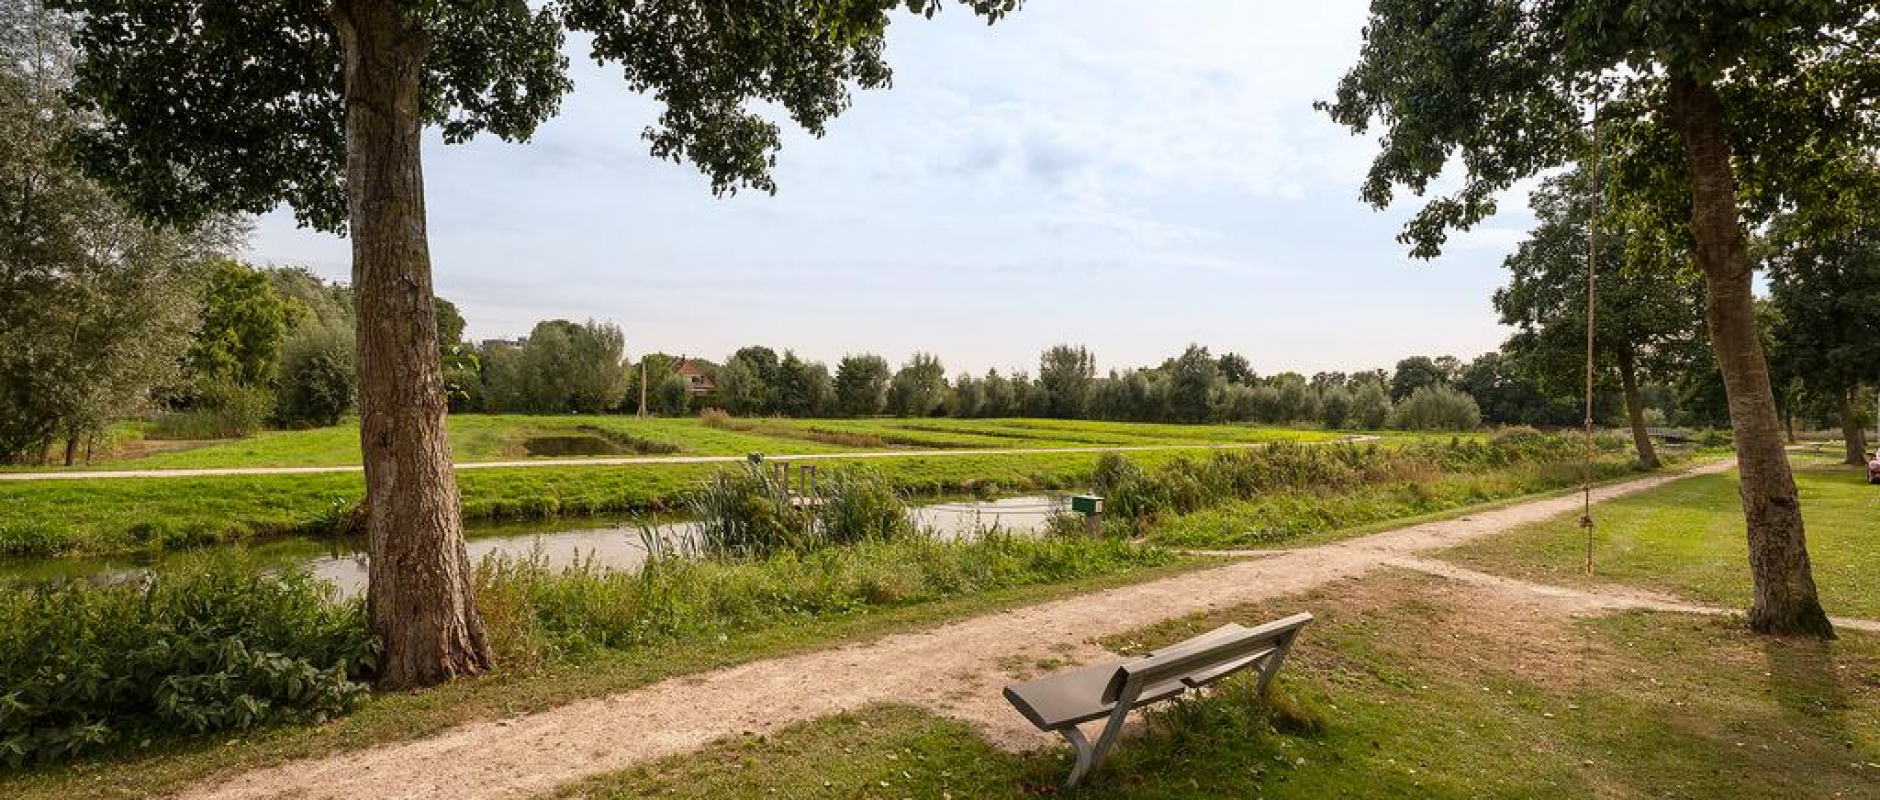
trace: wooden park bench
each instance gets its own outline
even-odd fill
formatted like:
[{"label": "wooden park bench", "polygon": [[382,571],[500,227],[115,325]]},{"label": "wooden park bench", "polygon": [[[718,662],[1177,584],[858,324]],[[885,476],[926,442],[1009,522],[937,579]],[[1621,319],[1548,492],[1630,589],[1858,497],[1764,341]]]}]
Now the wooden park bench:
[{"label": "wooden park bench", "polygon": [[[1231,624],[1128,661],[1088,666],[1005,687],[1004,696],[1040,730],[1059,733],[1075,747],[1077,761],[1065,785],[1072,788],[1101,763],[1114,744],[1130,710],[1207,687],[1235,673],[1252,668],[1259,669],[1258,694],[1264,695],[1302,628],[1314,618],[1306,612],[1252,628]],[[1077,726],[1081,723],[1108,718],[1094,745]]]}]

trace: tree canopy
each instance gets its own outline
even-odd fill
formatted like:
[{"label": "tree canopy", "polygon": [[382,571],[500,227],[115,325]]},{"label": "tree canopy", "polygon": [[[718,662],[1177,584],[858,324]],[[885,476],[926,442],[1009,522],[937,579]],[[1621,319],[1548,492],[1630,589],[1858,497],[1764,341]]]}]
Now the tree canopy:
[{"label": "tree canopy", "polygon": [[1769,264],[1772,307],[1777,320],[1772,332],[1783,365],[1815,400],[1835,407],[1843,429],[1849,463],[1864,463],[1863,429],[1856,421],[1866,407],[1854,408],[1853,397],[1859,386],[1880,377],[1880,226],[1857,225],[1837,230],[1804,227],[1799,219],[1786,218],[1776,227]]},{"label": "tree canopy", "polygon": [[[771,171],[781,131],[762,111],[777,108],[814,135],[851,103],[851,90],[887,87],[893,75],[883,56],[883,35],[895,7],[930,16],[940,10],[941,0],[853,0],[727,5],[678,0],[569,0],[537,7],[515,0],[413,4],[414,22],[427,47],[421,79],[420,119],[454,144],[484,133],[525,142],[572,88],[562,47],[569,31],[589,36],[589,57],[618,69],[628,89],[652,95],[664,110],[642,133],[654,157],[697,164],[719,194],[746,188],[775,192]],[[75,135],[77,153],[93,174],[156,219],[186,227],[219,212],[262,213],[287,202],[304,225],[335,232],[347,225],[345,87],[341,42],[325,3],[254,4],[232,0],[48,0],[48,6],[85,15],[76,37],[83,52],[74,98],[102,122]],[[1017,7],[1019,0],[962,0],[974,12],[994,21]]]},{"label": "tree canopy", "polygon": [[1458,189],[1427,201],[1399,234],[1416,258],[1434,258],[1452,231],[1471,227],[1496,211],[1496,196],[1516,183],[1587,156],[1592,131],[1604,129],[1613,138],[1614,185],[1629,207],[1656,220],[1643,229],[1667,232],[1670,246],[1690,253],[1706,281],[1706,319],[1735,430],[1755,592],[1748,620],[1757,631],[1833,633],[1814,586],[1797,490],[1785,451],[1768,366],[1756,324],[1745,221],[1760,221],[1781,206],[1835,207],[1848,152],[1870,147],[1880,131],[1880,53],[1867,44],[1880,39],[1880,17],[1869,4],[1822,0],[1585,0],[1571,3],[1503,0],[1373,0],[1358,61],[1338,83],[1335,100],[1317,106],[1358,134],[1383,127],[1360,195],[1381,209],[1400,188],[1424,196],[1453,160],[1463,167]]},{"label": "tree canopy", "polygon": [[1801,194],[1835,191],[1837,155],[1853,142],[1873,140],[1880,82],[1880,55],[1862,43],[1880,40],[1880,19],[1868,4],[1821,0],[1769,3],[1758,0],[1602,0],[1532,3],[1515,0],[1374,0],[1361,59],[1338,84],[1335,99],[1316,106],[1359,134],[1380,123],[1386,129],[1361,191],[1363,199],[1381,208],[1402,188],[1423,196],[1453,160],[1465,166],[1459,189],[1426,202],[1399,236],[1417,258],[1436,257],[1451,230],[1467,229],[1497,211],[1496,195],[1523,179],[1572,163],[1588,152],[1592,104],[1603,100],[1599,115],[1611,125],[1619,188],[1655,201],[1672,231],[1689,218],[1691,180],[1685,170],[1668,101],[1674,77],[1714,84],[1735,109],[1730,128],[1748,209],[1770,210]]},{"label": "tree canopy", "polygon": [[68,459],[76,442],[116,417],[148,408],[153,390],[179,383],[179,363],[200,317],[203,264],[233,247],[239,230],[223,218],[190,233],[156,230],[144,225],[93,182],[71,168],[58,152],[61,137],[90,123],[87,117],[67,107],[60,96],[70,87],[75,56],[67,44],[71,20],[23,2],[0,6],[0,462],[41,458],[54,439],[66,440]]}]

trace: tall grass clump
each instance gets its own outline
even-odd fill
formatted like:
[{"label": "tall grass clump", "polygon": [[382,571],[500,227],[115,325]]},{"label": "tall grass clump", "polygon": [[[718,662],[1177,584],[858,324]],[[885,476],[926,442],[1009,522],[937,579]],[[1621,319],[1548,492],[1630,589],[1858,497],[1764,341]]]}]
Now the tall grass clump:
[{"label": "tall grass clump", "polygon": [[362,601],[335,602],[330,587],[304,572],[268,573],[240,557],[220,555],[130,582],[100,584],[78,581],[0,591],[0,762],[10,767],[66,759],[99,749],[142,746],[155,736],[246,730],[273,724],[316,722],[349,710],[369,693],[364,681],[376,662],[377,644],[367,631]]},{"label": "tall grass clump", "polygon": [[796,503],[785,480],[774,477],[757,464],[747,464],[743,468],[722,470],[710,475],[688,501],[688,506],[696,520],[696,536],[694,543],[701,555],[712,557],[764,557],[780,552],[813,548],[816,536],[812,516],[805,507]]},{"label": "tall grass clump", "polygon": [[783,551],[762,559],[701,558],[663,550],[636,571],[610,570],[590,561],[564,569],[553,569],[541,554],[521,558],[487,557],[476,574],[478,601],[499,662],[509,668],[583,660],[599,654],[835,619],[879,610],[1011,588],[1076,580],[1174,563],[1180,556],[1159,548],[1135,546],[1119,540],[1035,538],[993,533],[960,542],[914,536],[895,540],[870,540],[806,551]]},{"label": "tall grass clump", "polygon": [[910,517],[908,504],[901,494],[886,480],[877,475],[857,470],[832,472],[824,485],[818,487],[816,511],[817,527],[822,544],[848,544],[867,541],[895,541],[913,536],[916,532]]},{"label": "tall grass clump", "polygon": [[904,497],[883,477],[861,470],[831,471],[812,496],[793,495],[786,480],[772,475],[755,463],[737,469],[720,471],[707,478],[687,503],[696,520],[696,538],[685,545],[704,557],[766,557],[785,552],[801,552],[836,545],[907,538],[915,533]]}]

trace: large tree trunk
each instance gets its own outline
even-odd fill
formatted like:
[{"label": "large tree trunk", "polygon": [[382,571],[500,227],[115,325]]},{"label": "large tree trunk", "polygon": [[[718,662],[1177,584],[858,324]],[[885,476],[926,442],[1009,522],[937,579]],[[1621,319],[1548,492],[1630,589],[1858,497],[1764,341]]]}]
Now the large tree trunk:
[{"label": "large tree trunk", "polygon": [[367,536],[370,556],[369,619],[383,646],[378,683],[387,688],[429,685],[488,669],[492,658],[475,604],[461,528],[461,513],[445,426],[447,400],[442,381],[425,222],[420,154],[419,86],[428,41],[399,0],[340,0],[331,11],[345,47],[347,174],[360,384],[361,437],[366,481]]},{"label": "large tree trunk", "polygon": [[1638,370],[1636,355],[1629,347],[1620,348],[1619,356],[1622,390],[1627,414],[1635,445],[1638,466],[1642,469],[1656,469],[1661,466],[1647,428],[1637,374]]},{"label": "large tree trunk", "polygon": [[1692,229],[1698,263],[1706,278],[1708,328],[1725,387],[1741,474],[1740,495],[1747,522],[1749,558],[1754,585],[1754,598],[1748,619],[1753,630],[1768,633],[1803,633],[1831,637],[1833,630],[1819,602],[1808,555],[1798,494],[1786,453],[1754,307],[1745,233],[1740,220],[1723,103],[1715,88],[1682,73],[1671,80],[1671,110],[1688,159],[1693,190]]},{"label": "large tree trunk", "polygon": [[1853,465],[1866,465],[1866,445],[1864,437],[1864,427],[1858,423],[1856,411],[1856,396],[1859,388],[1851,386],[1841,394],[1839,410],[1844,437],[1845,453],[1845,463]]}]

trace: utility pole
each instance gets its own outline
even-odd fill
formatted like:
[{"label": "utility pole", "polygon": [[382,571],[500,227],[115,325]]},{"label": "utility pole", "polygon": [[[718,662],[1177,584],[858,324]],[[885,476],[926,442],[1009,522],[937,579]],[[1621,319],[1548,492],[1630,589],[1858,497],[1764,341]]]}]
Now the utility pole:
[{"label": "utility pole", "polygon": [[648,414],[647,407],[647,376],[646,359],[643,357],[640,363],[640,393],[638,413],[638,417],[642,419],[646,418]]}]

